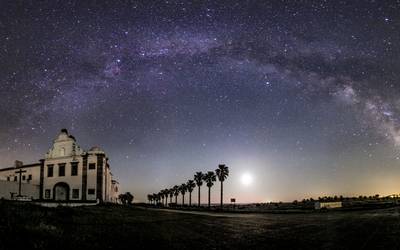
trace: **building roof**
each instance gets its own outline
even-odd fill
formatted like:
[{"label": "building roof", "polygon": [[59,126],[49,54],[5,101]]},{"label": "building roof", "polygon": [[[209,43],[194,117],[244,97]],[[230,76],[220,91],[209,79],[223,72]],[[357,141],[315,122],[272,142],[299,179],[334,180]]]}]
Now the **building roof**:
[{"label": "building roof", "polygon": [[25,168],[36,167],[41,165],[40,161],[39,163],[28,164],[20,166],[16,166],[4,168],[0,169],[0,173],[2,171],[6,171],[16,169]]}]

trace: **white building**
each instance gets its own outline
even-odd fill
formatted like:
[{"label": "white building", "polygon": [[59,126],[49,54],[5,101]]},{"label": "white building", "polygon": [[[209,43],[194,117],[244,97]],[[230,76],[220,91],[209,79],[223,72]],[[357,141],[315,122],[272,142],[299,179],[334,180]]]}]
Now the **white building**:
[{"label": "white building", "polygon": [[333,202],[326,202],[318,201],[313,205],[315,205],[315,209],[322,209],[324,208],[329,209],[336,208],[340,208],[342,207],[342,203],[341,201]]},{"label": "white building", "polygon": [[89,150],[85,151],[78,146],[74,137],[68,134],[67,129],[62,129],[60,133],[54,141],[52,146],[45,156],[45,158],[34,164],[24,165],[20,162],[16,161],[15,166],[7,168],[0,169],[0,179],[1,185],[9,187],[6,191],[0,189],[0,197],[6,198],[11,198],[19,192],[15,190],[19,183],[19,171],[22,170],[21,177],[21,181],[23,184],[21,195],[27,195],[35,199],[43,201],[93,202],[116,202],[118,197],[119,187],[119,183],[113,179],[105,152],[98,147],[93,147]]}]

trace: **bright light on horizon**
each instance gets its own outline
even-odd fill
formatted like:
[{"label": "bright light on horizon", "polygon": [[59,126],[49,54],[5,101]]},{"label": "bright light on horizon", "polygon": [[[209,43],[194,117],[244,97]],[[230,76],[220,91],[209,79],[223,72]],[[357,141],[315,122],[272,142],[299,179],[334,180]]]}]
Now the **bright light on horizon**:
[{"label": "bright light on horizon", "polygon": [[244,186],[248,186],[252,184],[253,182],[253,178],[251,174],[249,173],[244,173],[241,177],[241,182]]}]

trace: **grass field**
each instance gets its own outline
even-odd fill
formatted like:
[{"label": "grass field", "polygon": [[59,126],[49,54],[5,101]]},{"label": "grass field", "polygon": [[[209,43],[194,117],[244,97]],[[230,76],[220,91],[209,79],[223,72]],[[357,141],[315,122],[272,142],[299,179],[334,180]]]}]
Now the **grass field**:
[{"label": "grass field", "polygon": [[110,205],[90,207],[70,208],[45,208],[23,203],[0,202],[0,249],[64,249],[148,249],[152,248],[161,249],[323,249],[400,249],[400,207],[382,209],[357,211],[286,214],[220,214],[206,215],[192,214]]}]

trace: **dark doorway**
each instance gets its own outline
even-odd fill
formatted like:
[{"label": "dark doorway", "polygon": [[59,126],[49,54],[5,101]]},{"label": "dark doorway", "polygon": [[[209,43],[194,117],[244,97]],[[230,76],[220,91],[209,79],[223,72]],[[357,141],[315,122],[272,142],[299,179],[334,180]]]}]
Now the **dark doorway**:
[{"label": "dark doorway", "polygon": [[60,183],[55,184],[53,190],[53,199],[56,200],[69,200],[69,189],[70,191],[69,185],[63,182],[58,182]]}]

